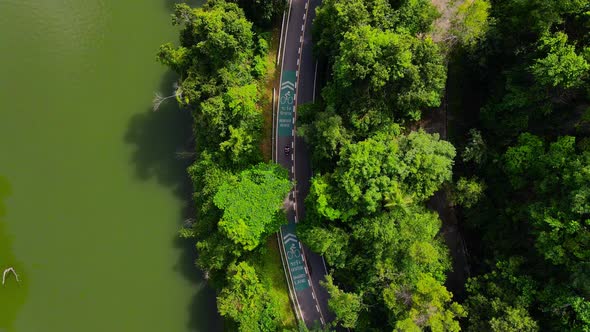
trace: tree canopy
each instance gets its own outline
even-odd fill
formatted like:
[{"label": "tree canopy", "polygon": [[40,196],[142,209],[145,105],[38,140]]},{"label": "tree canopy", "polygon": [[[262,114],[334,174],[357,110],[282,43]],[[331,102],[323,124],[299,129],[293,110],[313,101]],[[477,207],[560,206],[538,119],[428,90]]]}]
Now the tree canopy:
[{"label": "tree canopy", "polygon": [[220,0],[209,0],[199,8],[191,8],[185,4],[176,4],[172,23],[180,27],[179,46],[168,43],[161,46],[156,59],[178,74],[174,95],[182,110],[192,112],[196,161],[187,169],[194,186],[195,218],[188,219],[180,233],[182,237],[195,238],[197,253],[196,263],[204,272],[206,277],[218,291],[218,310],[226,318],[229,329],[243,331],[274,331],[283,327],[284,313],[280,304],[281,294],[270,291],[272,275],[261,274],[265,266],[260,262],[267,236],[276,232],[285,219],[281,204],[292,186],[286,170],[275,164],[262,162],[260,143],[262,135],[263,111],[260,105],[262,93],[259,89],[268,69],[265,64],[268,52],[269,34],[255,33],[276,14],[273,4],[280,5],[282,1],[258,1],[250,5],[240,2],[247,10],[250,19],[256,18],[257,28],[252,24],[238,5]]},{"label": "tree canopy", "polygon": [[284,199],[293,186],[288,179],[287,171],[279,166],[271,164],[260,164],[241,172],[237,179],[229,178],[221,184],[213,199],[216,206],[223,211],[218,226],[223,234],[246,250],[253,250],[270,234],[275,233],[283,221],[277,213],[281,207]]},{"label": "tree canopy", "polygon": [[301,107],[298,116],[299,133],[310,146],[315,172],[306,201],[306,217],[298,227],[299,237],[310,249],[323,255],[333,270],[324,285],[331,296],[329,304],[340,326],[361,331],[427,329],[438,331],[459,329],[458,320],[465,315],[462,306],[452,300],[452,295],[443,285],[450,266],[447,250],[439,234],[441,224],[439,217],[425,208],[425,202],[451,180],[456,151],[451,144],[422,130],[411,130],[423,114],[440,105],[446,80],[446,66],[442,49],[430,38],[434,20],[440,16],[433,4],[427,0],[326,0],[318,7],[313,29],[315,50],[330,71],[318,103]]},{"label": "tree canopy", "polygon": [[484,34],[475,39],[475,43],[457,52],[454,72],[448,74],[469,81],[450,103],[449,113],[464,116],[452,130],[465,131],[472,128],[467,135],[456,135],[467,138],[462,160],[456,165],[454,196],[460,204],[455,207],[460,213],[459,225],[467,232],[466,247],[470,252],[472,277],[467,284],[467,297],[465,301],[469,314],[463,325],[468,331],[584,331],[589,329],[590,290],[586,285],[588,281],[588,242],[590,231],[586,174],[588,159],[584,144],[590,134],[586,122],[586,110],[590,102],[588,91],[588,55],[590,22],[588,1],[521,1],[499,0],[489,2],[487,27]]},{"label": "tree canopy", "polygon": [[340,151],[339,161],[333,173],[318,175],[312,179],[312,187],[310,191],[310,201],[318,214],[327,219],[347,221],[359,215],[368,215],[381,212],[393,207],[426,200],[446,181],[450,180],[455,151],[452,145],[439,139],[437,134],[431,135],[421,131],[413,132],[408,135],[401,135],[399,127],[394,127],[377,133],[366,140],[344,146]]},{"label": "tree canopy", "polygon": [[244,332],[251,332],[274,331],[280,326],[279,323],[278,304],[273,302],[273,298],[268,296],[268,292],[260,281],[254,268],[244,261],[240,263],[229,267],[227,280],[228,284],[220,293],[217,298],[219,311],[222,316],[226,316],[238,322],[239,331]]},{"label": "tree canopy", "polygon": [[420,119],[422,111],[430,107],[439,106],[446,77],[446,70],[437,46],[429,39],[420,39],[404,32],[400,33],[388,30],[383,30],[366,25],[354,26],[350,31],[346,32],[340,46],[340,52],[336,57],[332,68],[334,77],[325,89],[324,94],[327,103],[350,117],[349,124],[356,130],[362,132],[373,130],[389,120]]}]

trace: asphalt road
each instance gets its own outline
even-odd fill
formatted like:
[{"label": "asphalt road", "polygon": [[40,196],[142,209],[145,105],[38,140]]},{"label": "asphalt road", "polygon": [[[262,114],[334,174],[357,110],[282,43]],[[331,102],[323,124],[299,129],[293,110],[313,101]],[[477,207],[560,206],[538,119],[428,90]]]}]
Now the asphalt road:
[{"label": "asphalt road", "polygon": [[[296,105],[312,102],[315,96],[316,62],[312,53],[311,24],[315,15],[315,9],[322,0],[291,0],[290,8],[285,18],[281,49],[282,58],[281,75],[281,85],[279,90],[277,118],[276,151],[275,160],[281,165],[290,170],[290,177],[296,181],[295,191],[291,193],[285,203],[289,225],[283,227],[281,233],[287,265],[296,297],[295,302],[299,312],[308,327],[333,321],[333,316],[329,311],[327,306],[328,294],[319,282],[324,279],[327,272],[323,258],[301,245],[294,233],[297,222],[305,217],[304,200],[309,191],[309,182],[311,175],[311,168],[308,148],[302,138],[295,135]],[[290,147],[293,151],[288,154],[284,153],[284,147]]]}]

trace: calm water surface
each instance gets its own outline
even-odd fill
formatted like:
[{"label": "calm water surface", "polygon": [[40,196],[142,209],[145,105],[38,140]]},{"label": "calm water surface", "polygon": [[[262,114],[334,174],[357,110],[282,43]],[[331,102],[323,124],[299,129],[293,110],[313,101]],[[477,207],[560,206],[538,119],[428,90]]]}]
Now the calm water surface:
[{"label": "calm water surface", "polygon": [[184,170],[188,162],[175,158],[175,152],[190,145],[190,117],[178,110],[170,103],[154,114],[150,104],[154,91],[170,93],[174,77],[154,61],[158,44],[176,40],[176,30],[169,24],[173,0],[0,0],[0,271],[12,265],[20,275],[21,283],[9,276],[4,287],[0,286],[0,331],[18,332],[119,331],[210,331],[217,328],[214,296],[192,264],[193,254],[190,244],[177,240],[176,232],[190,209],[190,188]]}]

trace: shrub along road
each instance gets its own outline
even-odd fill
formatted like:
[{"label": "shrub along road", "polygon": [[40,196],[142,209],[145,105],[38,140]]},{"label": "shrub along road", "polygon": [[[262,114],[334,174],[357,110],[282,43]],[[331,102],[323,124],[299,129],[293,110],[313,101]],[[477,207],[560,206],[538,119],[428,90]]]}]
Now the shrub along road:
[{"label": "shrub along road", "polygon": [[[281,76],[278,102],[275,159],[279,164],[289,169],[291,178],[296,180],[296,190],[290,194],[286,203],[287,215],[289,224],[282,227],[281,234],[287,266],[294,290],[296,310],[308,327],[333,321],[333,317],[327,307],[328,293],[319,283],[327,273],[322,257],[310,251],[300,243],[295,234],[296,223],[304,217],[304,200],[309,190],[309,182],[311,175],[311,169],[308,149],[303,139],[295,135],[296,110],[298,104],[312,102],[314,98],[316,66],[312,53],[311,24],[315,15],[315,8],[320,4],[321,0],[292,0],[284,22],[281,50],[282,57]],[[290,147],[292,152],[288,154],[284,153],[284,147]]]}]

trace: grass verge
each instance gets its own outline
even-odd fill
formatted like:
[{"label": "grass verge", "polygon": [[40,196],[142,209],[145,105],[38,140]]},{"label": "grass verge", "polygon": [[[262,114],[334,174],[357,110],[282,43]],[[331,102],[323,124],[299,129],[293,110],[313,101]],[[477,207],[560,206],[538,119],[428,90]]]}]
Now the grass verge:
[{"label": "grass verge", "polygon": [[266,249],[256,258],[255,268],[259,273],[263,282],[267,287],[270,297],[276,299],[280,305],[280,312],[282,327],[284,329],[293,329],[297,328],[296,319],[291,304],[288,292],[288,286],[286,282],[277,241],[275,235],[268,237]]},{"label": "grass verge", "polygon": [[259,81],[259,90],[261,93],[261,97],[258,105],[263,112],[264,121],[263,128],[263,138],[261,144],[261,148],[265,161],[268,161],[272,159],[272,146],[273,142],[272,138],[273,114],[273,107],[272,103],[273,95],[273,88],[277,86],[280,78],[280,68],[277,66],[276,61],[279,43],[280,31],[280,27],[275,26],[271,31],[271,40],[269,41],[269,52],[266,58],[266,64],[268,69],[265,77]]}]

